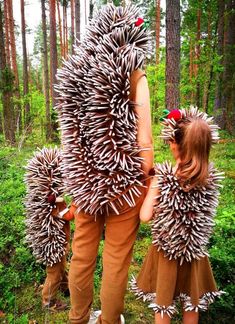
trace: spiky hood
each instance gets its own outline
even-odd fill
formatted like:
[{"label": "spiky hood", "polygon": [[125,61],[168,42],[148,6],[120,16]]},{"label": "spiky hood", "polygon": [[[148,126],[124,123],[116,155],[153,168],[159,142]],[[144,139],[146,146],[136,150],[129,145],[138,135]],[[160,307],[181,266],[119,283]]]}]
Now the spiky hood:
[{"label": "spiky hood", "polygon": [[140,149],[136,142],[137,130],[137,117],[134,110],[134,105],[129,101],[130,85],[130,77],[133,71],[143,66],[149,35],[145,28],[134,25],[138,18],[138,11],[136,7],[131,5],[124,8],[108,5],[98,13],[87,28],[87,32],[80,46],[75,48],[75,55],[71,56],[58,73],[59,83],[57,87],[59,103],[57,107],[62,137],[63,151],[63,172],[65,179],[65,186],[67,190],[73,197],[78,209],[95,215],[114,210],[117,214],[122,202],[115,198],[122,196],[130,206],[135,206],[135,198],[141,194],[138,188],[143,173],[141,169],[141,160],[138,156]]},{"label": "spiky hood", "polygon": [[47,198],[50,194],[54,194],[55,197],[60,196],[63,192],[62,174],[60,169],[61,157],[60,151],[56,148],[52,149],[44,148],[35,152],[33,159],[29,159],[26,169],[25,179],[27,192],[25,200],[26,212],[27,216],[26,223],[26,241],[33,250],[33,253],[37,260],[48,266],[51,266],[55,263],[59,262],[65,253],[67,244],[63,228],[66,221],[53,217],[51,214],[53,206],[49,203]]},{"label": "spiky hood", "polygon": [[163,128],[160,137],[164,139],[164,141],[174,140],[175,138],[175,134],[178,129],[178,123],[182,121],[182,120],[186,120],[189,122],[194,120],[198,118],[204,120],[208,125],[211,131],[211,133],[212,143],[216,143],[219,139],[218,129],[219,129],[218,125],[214,124],[214,122],[213,117],[209,117],[205,112],[202,112],[196,107],[191,106],[189,109],[181,109],[177,112],[180,112],[181,116],[182,117],[178,119],[178,115],[176,120],[174,119],[174,115],[172,118],[168,118],[172,115],[167,116],[167,118],[164,118],[162,122]]}]

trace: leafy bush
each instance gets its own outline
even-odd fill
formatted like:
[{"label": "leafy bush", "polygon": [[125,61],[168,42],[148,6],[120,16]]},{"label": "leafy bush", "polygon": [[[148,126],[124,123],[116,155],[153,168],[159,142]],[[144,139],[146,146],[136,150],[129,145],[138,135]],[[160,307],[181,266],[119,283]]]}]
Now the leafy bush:
[{"label": "leafy bush", "polygon": [[40,281],[42,276],[42,267],[35,263],[35,259],[25,244],[24,239],[25,235],[24,231],[25,227],[24,222],[25,217],[24,214],[23,199],[25,195],[25,188],[23,180],[24,171],[23,166],[25,163],[23,155],[28,153],[19,154],[15,149],[5,148],[0,151],[0,174],[2,182],[1,181],[0,196],[0,290],[2,293],[0,297],[0,309],[6,309],[11,310],[15,305],[15,296],[17,288],[21,287],[27,283],[32,283],[36,281]]}]

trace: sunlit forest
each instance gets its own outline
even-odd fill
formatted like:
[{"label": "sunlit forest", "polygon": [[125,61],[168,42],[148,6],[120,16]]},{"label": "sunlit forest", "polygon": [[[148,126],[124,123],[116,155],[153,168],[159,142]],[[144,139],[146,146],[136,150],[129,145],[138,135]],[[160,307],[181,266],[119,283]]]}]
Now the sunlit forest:
[{"label": "sunlit forest", "polygon": [[[24,202],[26,191],[24,180],[25,166],[37,148],[60,146],[60,132],[55,107],[58,103],[55,87],[57,83],[57,72],[68,58],[75,53],[75,49],[82,41],[86,27],[99,9],[111,1],[96,0],[0,0],[0,177],[1,181],[0,192],[0,323],[68,323],[68,311],[51,313],[41,310],[41,288],[45,275],[45,267],[37,263],[25,241],[25,211]],[[234,313],[235,287],[235,260],[234,256],[235,240],[235,213],[234,194],[235,170],[235,0],[145,0],[121,1],[115,0],[113,5],[126,7],[131,3],[137,6],[151,33],[151,40],[144,68],[146,72],[150,91],[155,163],[171,158],[167,147],[159,138],[161,128],[160,119],[166,110],[186,108],[192,105],[213,116],[220,128],[220,141],[212,149],[211,159],[219,170],[225,172],[218,211],[215,220],[216,224],[209,248],[210,258],[216,281],[220,289],[227,292],[205,312],[200,315],[200,323],[235,323]],[[128,291],[125,302],[125,316],[127,324],[152,324],[154,319],[150,309],[139,301]],[[133,258],[129,274],[138,272],[151,240],[150,226],[141,224],[135,246]],[[100,309],[99,293],[102,264],[101,256],[103,245],[101,240],[95,275],[95,292],[93,308]],[[40,17],[39,25],[29,28],[29,16],[26,11],[32,16],[36,15]],[[38,3],[39,12],[29,11],[33,3]],[[179,314],[171,322],[181,323]],[[61,298],[69,303],[69,297],[65,297],[61,294]],[[16,11],[16,1],[21,9]],[[33,35],[33,45],[28,39]],[[74,225],[71,223],[73,233]]]}]

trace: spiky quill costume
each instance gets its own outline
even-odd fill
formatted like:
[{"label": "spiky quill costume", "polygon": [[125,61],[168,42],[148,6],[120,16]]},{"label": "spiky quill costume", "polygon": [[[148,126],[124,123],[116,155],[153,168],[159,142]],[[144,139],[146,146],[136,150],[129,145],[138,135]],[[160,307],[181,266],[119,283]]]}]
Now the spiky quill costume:
[{"label": "spiky quill costume", "polygon": [[141,149],[137,144],[137,117],[134,110],[134,103],[129,100],[130,88],[130,80],[132,73],[143,65],[149,37],[149,33],[144,27],[137,24],[138,18],[138,9],[132,5],[124,8],[108,5],[98,12],[87,28],[87,32],[80,46],[75,48],[75,54],[69,57],[68,61],[64,62],[64,66],[58,73],[59,83],[57,87],[59,103],[57,107],[61,130],[63,149],[63,172],[66,190],[73,196],[74,202],[78,207],[78,211],[82,210],[95,216],[113,211],[118,215],[124,200],[131,207],[135,206],[136,200],[141,194],[139,188],[142,184],[143,172],[141,168],[141,159],[138,155]]},{"label": "spiky quill costume", "polygon": [[[159,193],[154,202],[154,215],[152,225],[152,244],[146,257],[142,268],[137,280],[133,277],[131,283],[131,289],[137,297],[150,302],[149,307],[162,315],[172,316],[177,310],[175,302],[179,300],[183,303],[184,311],[191,311],[206,310],[216,296],[220,296],[223,292],[217,290],[208,259],[208,253],[206,249],[214,224],[213,218],[215,214],[218,201],[220,182],[223,177],[211,164],[209,166],[207,184],[201,187],[196,187],[190,190],[185,190],[176,176],[170,163],[166,162],[155,165],[155,171]],[[163,123],[163,128],[161,136],[165,141],[174,140],[178,127],[178,120],[184,119],[189,122],[194,119],[199,118],[205,121],[210,126],[212,140],[215,144],[218,139],[218,128],[206,114],[193,107],[188,110],[181,110],[176,112],[177,118],[164,118]]]},{"label": "spiky quill costume", "polygon": [[60,262],[66,251],[67,244],[66,237],[64,230],[65,221],[56,217],[52,216],[53,205],[48,200],[48,196],[53,193],[57,197],[63,194],[63,185],[60,164],[61,166],[61,152],[56,148],[44,148],[35,152],[35,153],[33,158],[27,162],[25,179],[27,192],[25,200],[26,212],[26,241],[32,249],[37,261],[49,266]]}]

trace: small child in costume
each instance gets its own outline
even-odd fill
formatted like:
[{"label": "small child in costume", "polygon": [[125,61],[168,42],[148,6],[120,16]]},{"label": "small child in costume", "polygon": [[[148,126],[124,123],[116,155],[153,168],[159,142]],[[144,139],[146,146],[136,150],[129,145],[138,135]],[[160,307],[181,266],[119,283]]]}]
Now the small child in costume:
[{"label": "small child in costume", "polygon": [[60,289],[66,296],[69,294],[68,283],[68,274],[66,270],[67,258],[69,252],[70,228],[70,222],[74,217],[74,213],[76,209],[72,204],[69,210],[66,204],[62,197],[57,197],[56,199],[54,195],[49,195],[48,200],[53,207],[51,214],[54,218],[62,219],[64,222],[63,230],[65,234],[66,240],[68,242],[66,248],[66,253],[62,257],[60,261],[46,267],[46,277],[45,281],[43,285],[42,294],[42,304],[43,308],[53,310],[63,310],[67,308],[67,304],[55,298],[58,290]]},{"label": "small child in costume", "polygon": [[64,191],[60,163],[61,165],[61,155],[60,150],[53,148],[44,148],[35,152],[34,157],[29,160],[26,169],[25,179],[27,192],[25,201],[26,213],[26,241],[32,249],[37,261],[46,265],[46,279],[42,291],[42,304],[43,308],[53,310],[64,310],[68,305],[56,299],[57,290],[68,291],[68,283],[66,267],[66,260],[69,249],[70,231],[70,226],[69,222],[72,218],[75,210],[72,205],[69,211],[62,196]]},{"label": "small child in costume", "polygon": [[209,162],[209,154],[212,143],[218,141],[218,128],[206,114],[192,107],[188,110],[175,110],[169,113],[163,121],[162,138],[169,143],[171,151],[176,162],[174,167],[168,162],[156,165],[149,190],[140,211],[140,219],[144,222],[152,220],[152,232],[153,240],[137,279],[133,278],[131,282],[131,289],[137,297],[149,302],[149,307],[155,311],[155,323],[170,323],[170,319],[177,311],[175,302],[180,301],[183,308],[183,323],[198,323],[198,310],[207,310],[209,304],[213,302],[216,296],[220,296],[223,292],[217,290],[210,264],[206,248],[214,223],[213,219],[218,203],[220,180],[224,177]]}]

